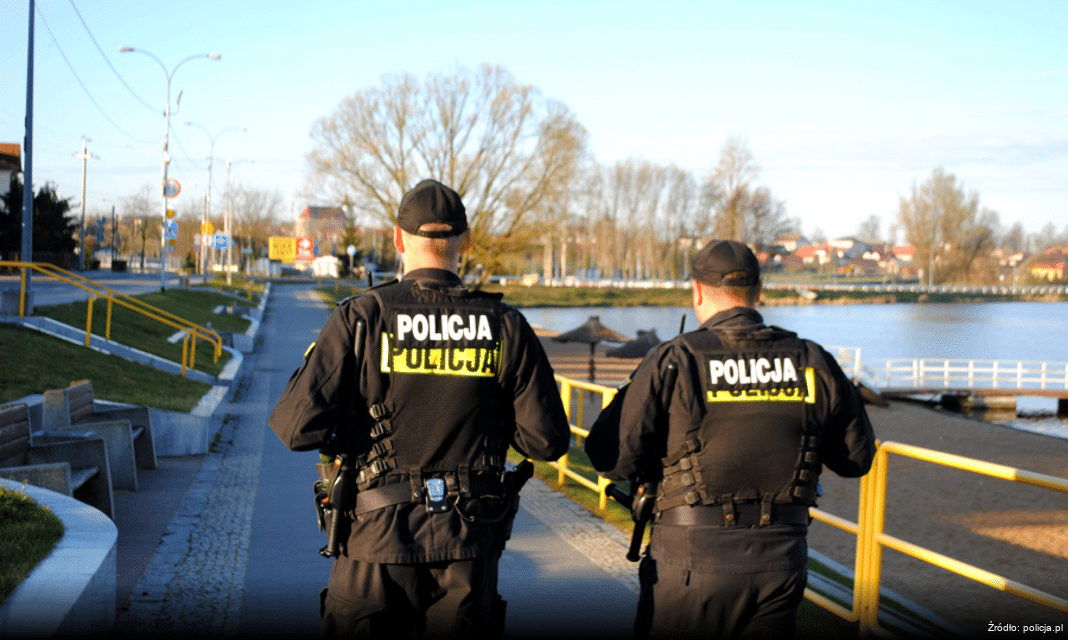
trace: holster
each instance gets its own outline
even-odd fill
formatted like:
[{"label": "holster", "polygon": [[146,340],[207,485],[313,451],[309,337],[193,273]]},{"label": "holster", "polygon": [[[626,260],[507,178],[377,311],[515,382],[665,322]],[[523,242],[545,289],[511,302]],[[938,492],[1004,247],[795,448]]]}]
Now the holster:
[{"label": "holster", "polygon": [[532,476],[534,471],[534,464],[529,460],[523,460],[515,469],[504,472],[502,480],[502,484],[508,501],[507,512],[502,522],[502,526],[504,534],[503,541],[510,539],[515,518],[518,512],[520,498],[519,493],[521,489]]},{"label": "holster", "polygon": [[317,464],[316,469],[320,478],[313,483],[314,496],[319,530],[323,532],[328,530],[329,523],[332,518],[333,509],[330,503],[330,489],[340,472],[340,468],[332,464]]}]

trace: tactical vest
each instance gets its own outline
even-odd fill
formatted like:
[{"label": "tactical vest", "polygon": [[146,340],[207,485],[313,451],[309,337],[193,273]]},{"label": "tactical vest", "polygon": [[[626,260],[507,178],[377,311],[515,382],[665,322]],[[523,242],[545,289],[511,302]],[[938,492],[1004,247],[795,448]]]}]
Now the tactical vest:
[{"label": "tactical vest", "polygon": [[391,505],[425,502],[430,512],[447,512],[469,498],[504,497],[500,479],[507,447],[499,396],[503,348],[503,311],[496,296],[459,288],[446,291],[423,287],[418,282],[383,285],[370,290],[381,308],[380,333],[368,342],[379,347],[377,353],[366,353],[384,380],[384,398],[368,399],[370,423],[358,428],[354,445],[357,495],[352,515],[357,517]]},{"label": "tactical vest", "polygon": [[684,348],[689,351],[700,369],[700,388],[695,391],[704,405],[703,419],[686,433],[681,447],[663,460],[663,475],[658,492],[656,512],[686,505],[723,505],[726,523],[733,524],[733,506],[739,503],[762,503],[761,524],[769,524],[770,504],[814,506],[820,467],[818,452],[821,432],[811,423],[809,407],[817,401],[815,371],[805,357],[807,350],[797,335],[771,326],[753,332],[698,331],[680,336]]}]

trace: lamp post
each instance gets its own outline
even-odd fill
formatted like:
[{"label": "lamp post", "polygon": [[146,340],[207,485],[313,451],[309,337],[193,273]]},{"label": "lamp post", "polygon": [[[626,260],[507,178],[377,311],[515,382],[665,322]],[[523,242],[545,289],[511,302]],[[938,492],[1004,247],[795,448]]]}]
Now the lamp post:
[{"label": "lamp post", "polygon": [[164,113],[165,121],[164,140],[162,149],[161,172],[161,228],[160,235],[161,239],[160,262],[160,285],[161,291],[166,291],[166,272],[167,250],[166,239],[167,217],[167,179],[168,167],[170,162],[169,147],[169,136],[171,109],[170,95],[173,75],[181,65],[193,59],[204,58],[218,60],[222,57],[217,53],[200,54],[189,56],[181,61],[168,71],[165,64],[155,55],[145,50],[126,46],[122,46],[119,50],[123,53],[130,52],[137,52],[149,56],[157,62],[163,70],[167,81],[166,102]]},{"label": "lamp post", "polygon": [[213,136],[205,126],[194,122],[186,121],[184,125],[197,127],[205,132],[208,136],[210,143],[208,171],[209,173],[209,180],[207,190],[207,203],[200,231],[202,235],[201,248],[200,270],[202,275],[206,275],[207,271],[207,260],[208,246],[203,236],[207,235],[206,226],[210,219],[211,203],[212,175],[214,152],[214,146],[217,139],[224,133],[232,131],[245,132],[247,128],[241,127],[228,127],[219,131]]},{"label": "lamp post", "polygon": [[232,165],[242,162],[254,163],[254,160],[243,159],[235,160],[228,158],[227,163],[226,197],[227,203],[224,221],[224,234],[228,237],[228,242],[225,263],[226,284],[230,285],[232,281],[231,267],[232,261],[232,253],[235,242],[232,232],[232,204],[231,185],[232,183],[231,170]]}]

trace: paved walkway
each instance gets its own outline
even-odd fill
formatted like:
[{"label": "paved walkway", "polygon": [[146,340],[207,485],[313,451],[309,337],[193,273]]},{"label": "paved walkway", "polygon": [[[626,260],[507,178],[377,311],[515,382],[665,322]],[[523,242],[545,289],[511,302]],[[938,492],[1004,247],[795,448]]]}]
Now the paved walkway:
[{"label": "paved walkway", "polygon": [[[145,471],[140,492],[116,492],[119,534],[117,600],[121,604],[114,634],[121,637],[216,635],[286,637],[314,637],[318,628],[318,593],[328,580],[330,562],[317,555],[326,538],[317,531],[311,491],[317,454],[288,452],[267,427],[267,415],[330,311],[304,286],[275,286],[261,326],[257,353],[247,357],[234,401],[219,411],[224,420],[215,452],[204,456],[162,459],[160,470]],[[509,637],[628,636],[637,600],[636,566],[625,561],[627,537],[534,479],[523,489],[522,508],[500,566],[501,592],[508,602]]]}]

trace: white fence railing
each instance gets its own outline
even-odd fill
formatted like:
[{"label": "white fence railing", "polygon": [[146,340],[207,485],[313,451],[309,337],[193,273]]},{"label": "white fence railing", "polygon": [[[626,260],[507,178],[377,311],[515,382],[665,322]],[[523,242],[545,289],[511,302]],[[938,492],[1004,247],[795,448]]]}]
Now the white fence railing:
[{"label": "white fence railing", "polygon": [[945,389],[952,388],[997,389],[1068,390],[1068,363],[1059,362],[947,359],[915,359],[899,358],[876,362],[869,362],[856,368],[864,373],[855,379],[868,379],[875,387],[884,388]]}]

